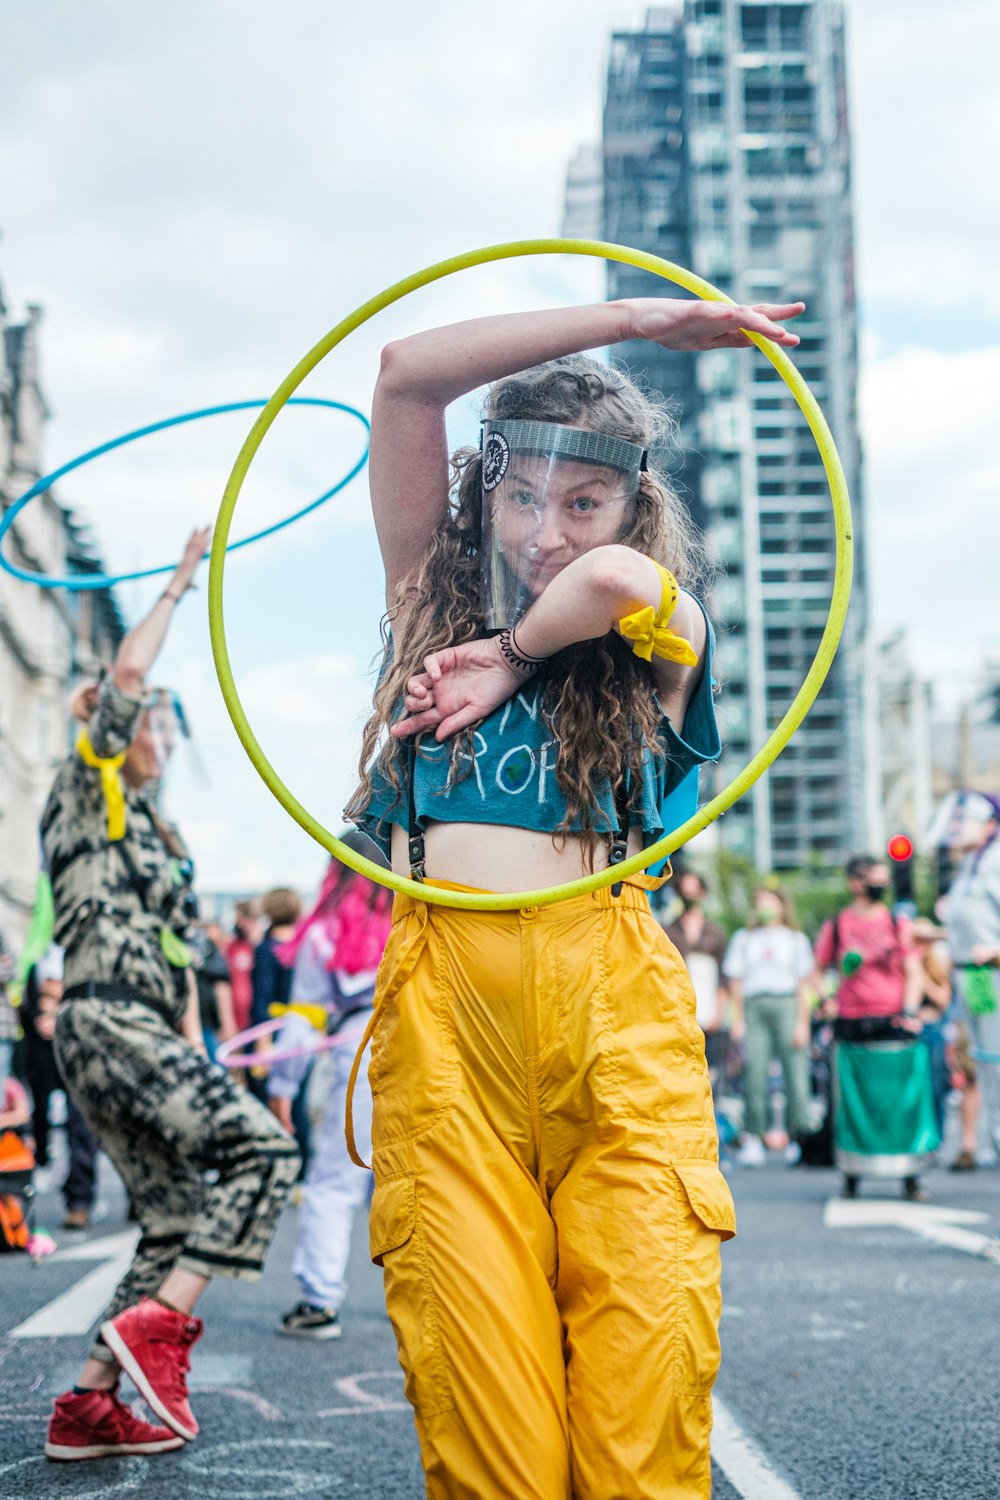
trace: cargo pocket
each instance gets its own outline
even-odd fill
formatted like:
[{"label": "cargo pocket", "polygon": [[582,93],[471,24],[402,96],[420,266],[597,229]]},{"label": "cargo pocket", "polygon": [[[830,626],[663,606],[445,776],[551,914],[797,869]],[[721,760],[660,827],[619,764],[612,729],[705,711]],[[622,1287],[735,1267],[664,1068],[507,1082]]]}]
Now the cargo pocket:
[{"label": "cargo pocket", "polygon": [[376,1182],[369,1218],[370,1255],[373,1262],[383,1268],[387,1311],[395,1332],[407,1398],[421,1418],[451,1409],[454,1404],[441,1344],[435,1294],[413,1175],[407,1175]]},{"label": "cargo pocket", "polygon": [[732,1238],[736,1231],[735,1210],[730,1190],[718,1166],[708,1161],[673,1162],[678,1182],[677,1225],[678,1322],[676,1352],[678,1386],[687,1392],[703,1394],[710,1392],[718,1371],[720,1356],[718,1328],[721,1311],[721,1240]]}]

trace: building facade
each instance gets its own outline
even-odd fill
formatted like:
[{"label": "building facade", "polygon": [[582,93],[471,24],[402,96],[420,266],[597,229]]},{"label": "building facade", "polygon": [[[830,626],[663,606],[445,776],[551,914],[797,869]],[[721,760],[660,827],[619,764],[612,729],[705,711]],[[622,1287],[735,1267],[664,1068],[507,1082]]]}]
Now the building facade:
[{"label": "building facade", "polygon": [[[0,930],[15,948],[22,940],[31,912],[39,866],[38,821],[56,766],[69,747],[71,732],[66,700],[73,683],[112,659],[125,627],[110,591],[73,593],[21,581],[0,569]],[[39,376],[40,309],[30,308],[24,321],[10,321],[0,293],[0,512],[5,511],[42,474],[42,438],[48,413]],[[48,492],[24,511],[3,541],[4,555],[20,567],[52,575],[100,571],[85,532]]]},{"label": "building facade", "polygon": [[[839,0],[688,0],[648,11],[644,29],[612,37],[604,114],[601,193],[595,192],[593,159],[577,157],[566,227],[655,253],[699,273],[740,303],[806,301],[807,312],[795,325],[802,341],[792,356],[830,422],[845,469],[855,511],[855,590],[843,644],[817,703],[776,765],[719,823],[722,845],[766,870],[798,866],[811,854],[834,860],[867,843],[862,690],[866,587],[856,403],[857,349],[843,8]],[[726,749],[717,784],[726,784],[783,718],[819,646],[833,585],[836,547],[828,487],[814,440],[790,393],[763,355],[738,351],[679,356],[638,343],[615,350],[631,370],[677,403],[679,450],[666,456],[668,469],[704,532],[716,574],[709,596],[719,632],[720,715]],[[608,297],[685,294],[647,273],[608,263]],[[598,202],[600,215],[586,227],[581,210]]]}]

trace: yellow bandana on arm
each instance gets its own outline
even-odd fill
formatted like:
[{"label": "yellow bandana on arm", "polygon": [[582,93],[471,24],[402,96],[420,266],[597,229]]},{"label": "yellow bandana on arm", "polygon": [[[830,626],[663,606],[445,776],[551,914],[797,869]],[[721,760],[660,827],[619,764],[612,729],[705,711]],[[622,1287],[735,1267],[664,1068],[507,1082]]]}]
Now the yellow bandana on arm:
[{"label": "yellow bandana on arm", "polygon": [[675,610],[679,597],[679,587],[673,574],[651,558],[662,577],[662,593],[659,609],[655,611],[651,605],[619,619],[619,629],[623,638],[631,641],[634,654],[646,661],[651,661],[653,655],[684,665],[695,666],[699,657],[689,642],[669,630],[667,625]]},{"label": "yellow bandana on arm", "polygon": [[124,792],[119,773],[126,757],[126,752],[107,758],[100,758],[93,749],[87,730],[82,730],[76,744],[76,750],[87,765],[99,770],[107,811],[109,841],[117,841],[123,839],[126,829],[126,806]]}]

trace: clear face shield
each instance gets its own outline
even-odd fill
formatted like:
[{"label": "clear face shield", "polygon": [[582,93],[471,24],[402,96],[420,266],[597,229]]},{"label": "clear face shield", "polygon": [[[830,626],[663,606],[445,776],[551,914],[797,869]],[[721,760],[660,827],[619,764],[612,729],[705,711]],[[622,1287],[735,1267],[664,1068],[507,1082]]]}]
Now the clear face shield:
[{"label": "clear face shield", "polygon": [[481,566],[482,600],[486,629],[497,630],[513,626],[558,573],[568,564],[594,547],[620,541],[634,518],[640,473],[646,466],[646,452],[640,445],[605,434],[553,423],[500,419],[483,422],[482,527]]},{"label": "clear face shield", "polygon": [[981,845],[985,831],[990,823],[1000,821],[1000,803],[988,795],[969,790],[961,790],[948,793],[937,811],[927,836],[927,844],[933,848],[950,850],[957,855],[977,848]]},{"label": "clear face shield", "polygon": [[161,793],[164,776],[178,746],[191,743],[190,729],[179,697],[168,688],[152,688],[145,695],[144,707],[135,736],[129,748],[126,767],[156,801]]}]

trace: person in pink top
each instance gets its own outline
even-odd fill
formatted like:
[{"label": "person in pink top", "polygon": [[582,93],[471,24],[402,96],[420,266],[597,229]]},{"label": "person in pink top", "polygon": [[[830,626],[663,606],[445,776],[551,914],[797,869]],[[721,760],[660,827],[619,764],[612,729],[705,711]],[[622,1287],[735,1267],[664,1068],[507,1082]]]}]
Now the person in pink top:
[{"label": "person in pink top", "polygon": [[919,1037],[921,1026],[917,1014],[923,990],[920,956],[911,943],[910,922],[892,912],[886,903],[889,890],[889,867],[871,855],[856,855],[849,860],[845,871],[852,902],[822,927],[814,950],[818,969],[838,972],[834,1112],[835,1161],[844,1174],[844,1195],[855,1198],[862,1175],[902,1181],[904,1198],[915,1200],[926,1198],[917,1176],[927,1157],[941,1145],[934,1113],[929,1054]]},{"label": "person in pink top", "polygon": [[919,955],[911,947],[909,921],[890,912],[886,902],[890,880],[888,867],[870,856],[860,855],[849,860],[845,873],[853,902],[822,927],[814,949],[818,968],[839,970],[841,976],[837,994],[838,1015],[841,1019],[886,1018],[917,1010],[922,992]]},{"label": "person in pink top", "polygon": [[224,951],[230,974],[234,1019],[237,1031],[245,1030],[250,1024],[252,1000],[252,983],[251,974],[259,924],[255,907],[250,901],[241,901],[236,904],[234,934]]}]

